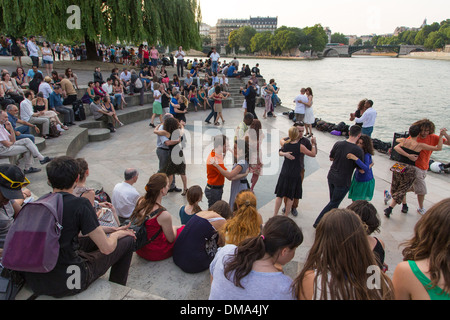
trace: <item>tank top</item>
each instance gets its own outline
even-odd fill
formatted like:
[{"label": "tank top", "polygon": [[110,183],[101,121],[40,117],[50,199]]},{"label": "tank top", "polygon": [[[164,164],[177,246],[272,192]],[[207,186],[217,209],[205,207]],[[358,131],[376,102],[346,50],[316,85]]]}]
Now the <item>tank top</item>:
[{"label": "tank top", "polygon": [[381,268],[382,268],[384,263],[385,257],[385,251],[380,241],[375,237],[374,237],[377,242],[375,248],[374,246],[373,252],[374,252],[380,267]]},{"label": "tank top", "polygon": [[[400,155],[399,162],[401,162],[410,165],[415,166],[415,162],[412,161],[408,158],[402,155]],[[403,147],[400,148],[404,149],[402,150],[409,154],[420,155],[420,152],[417,152],[407,148]]]},{"label": "tank top", "polygon": [[414,274],[424,287],[427,291],[429,295],[431,300],[450,300],[450,296],[449,294],[444,292],[441,288],[437,286],[431,289],[432,283],[431,285],[431,280],[419,269],[415,261],[408,260],[409,265]]}]

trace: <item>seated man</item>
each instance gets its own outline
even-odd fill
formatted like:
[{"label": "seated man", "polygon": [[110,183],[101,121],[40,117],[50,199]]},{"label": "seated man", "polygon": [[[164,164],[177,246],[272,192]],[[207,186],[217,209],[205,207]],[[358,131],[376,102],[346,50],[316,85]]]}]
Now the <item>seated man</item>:
[{"label": "seated man", "polygon": [[29,139],[16,140],[16,134],[11,124],[8,120],[8,114],[4,111],[0,110],[0,156],[7,157],[15,156],[23,154],[23,158],[24,166],[23,164],[24,173],[28,174],[42,171],[39,169],[32,167],[34,160],[34,158],[38,158],[42,166],[43,165],[51,161],[52,159],[48,157],[44,157],[38,150],[35,144]]},{"label": "seated man", "polygon": [[136,206],[136,204],[140,197],[140,195],[133,185],[137,182],[139,175],[138,171],[135,169],[130,168],[130,169],[125,170],[124,177],[124,181],[120,183],[116,184],[113,190],[112,197],[112,204],[116,210],[118,216],[121,223],[122,224],[128,223],[128,219],[129,220]]},{"label": "seated man", "polygon": [[[8,115],[8,120],[11,124],[13,128],[16,133],[16,140],[20,140],[22,139],[29,138],[34,144],[35,142],[35,136],[31,134],[30,133],[30,128],[34,128],[36,133],[39,134],[40,132],[39,128],[35,125],[20,119],[17,117],[19,112],[19,111],[18,107],[14,104],[12,104],[7,106],[6,111]],[[23,126],[18,127],[17,128],[17,123],[21,124]]]},{"label": "seated man", "polygon": [[38,112],[34,112],[33,109],[32,101],[34,98],[34,93],[31,89],[25,92],[25,98],[20,104],[20,117],[22,121],[28,122],[34,125],[42,124],[42,134],[44,138],[48,138],[49,136],[50,121],[48,117],[43,117],[44,111]]},{"label": "seated man", "polygon": [[74,112],[72,107],[65,107],[63,103],[62,93],[62,89],[60,85],[55,85],[53,90],[49,98],[49,109],[58,113],[63,114],[64,118],[64,125],[67,126],[71,126],[75,125],[75,117]]},{"label": "seated man", "polygon": [[227,73],[227,77],[234,77],[239,78],[243,76],[243,73],[238,71],[235,64],[234,63],[228,68]]},{"label": "seated man", "polygon": [[79,177],[79,168],[75,159],[65,156],[54,159],[47,167],[47,173],[48,181],[54,193],[60,193],[63,197],[63,219],[60,240],[60,252],[58,261],[54,269],[47,273],[35,273],[23,272],[27,284],[36,295],[47,295],[55,297],[62,297],[74,295],[84,291],[95,281],[110,269],[109,281],[125,286],[126,285],[133,252],[135,238],[134,232],[126,227],[122,227],[107,236],[100,225],[95,211],[89,200],[72,194]]},{"label": "seated man", "polygon": [[111,132],[115,132],[116,130],[114,129],[113,120],[114,112],[108,112],[103,109],[101,103],[101,99],[99,96],[95,96],[93,101],[90,105],[90,109],[96,121],[102,121]]}]

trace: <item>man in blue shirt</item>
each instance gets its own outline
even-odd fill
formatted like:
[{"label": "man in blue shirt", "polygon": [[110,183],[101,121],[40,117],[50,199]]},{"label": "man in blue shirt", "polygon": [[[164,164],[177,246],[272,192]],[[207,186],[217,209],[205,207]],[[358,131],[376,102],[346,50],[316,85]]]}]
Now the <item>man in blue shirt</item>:
[{"label": "man in blue shirt", "polygon": [[[35,125],[23,120],[19,119],[17,116],[19,112],[19,111],[18,107],[14,104],[12,104],[7,106],[6,111],[8,116],[8,120],[16,133],[16,140],[20,140],[23,139],[28,138],[34,143],[35,143],[35,139],[34,135],[30,134],[30,128],[32,127],[34,128],[36,133],[39,134],[40,132],[39,128]],[[17,123],[21,124],[23,126],[18,127],[17,128]]]},{"label": "man in blue shirt", "polygon": [[242,75],[242,73],[237,71],[235,64],[233,64],[228,68],[227,73],[227,77],[235,77],[240,78]]},{"label": "man in blue shirt", "polygon": [[63,114],[64,118],[64,125],[69,126],[75,125],[75,118],[73,109],[69,107],[65,107],[63,104],[62,92],[62,88],[58,85],[55,85],[54,88],[53,92],[50,94],[49,99],[49,108],[61,114]]}]

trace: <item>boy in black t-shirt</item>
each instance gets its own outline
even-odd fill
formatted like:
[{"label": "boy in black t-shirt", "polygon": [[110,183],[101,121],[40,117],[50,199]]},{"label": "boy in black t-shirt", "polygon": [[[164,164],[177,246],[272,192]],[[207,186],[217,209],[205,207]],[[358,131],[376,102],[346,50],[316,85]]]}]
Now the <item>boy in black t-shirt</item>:
[{"label": "boy in black t-shirt", "polygon": [[26,281],[35,294],[59,297],[70,296],[81,292],[111,268],[109,280],[122,285],[126,285],[130,265],[133,253],[133,247],[135,239],[134,232],[126,226],[117,228],[117,230],[107,236],[100,225],[95,210],[87,198],[73,196],[72,191],[78,180],[78,166],[75,160],[69,157],[60,157],[52,160],[47,167],[48,180],[53,188],[53,192],[60,192],[63,196],[63,227],[59,241],[60,249],[58,261],[54,269],[48,273],[24,273]]},{"label": "boy in black t-shirt", "polygon": [[346,158],[350,152],[363,161],[364,159],[364,154],[362,149],[356,145],[356,144],[361,136],[361,127],[355,125],[350,128],[349,137],[347,140],[337,142],[333,147],[330,153],[330,160],[333,161],[328,174],[328,182],[330,194],[330,201],[318,216],[314,224],[314,228],[316,228],[322,218],[326,213],[335,208],[338,208],[344,198],[350,189],[352,176],[356,165],[355,161]]}]

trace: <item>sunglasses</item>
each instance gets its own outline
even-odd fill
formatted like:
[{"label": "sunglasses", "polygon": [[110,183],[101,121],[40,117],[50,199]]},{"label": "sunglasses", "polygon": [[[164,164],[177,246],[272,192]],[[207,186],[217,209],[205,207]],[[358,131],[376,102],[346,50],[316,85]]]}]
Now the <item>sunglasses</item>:
[{"label": "sunglasses", "polygon": [[17,189],[23,187],[24,187],[30,184],[30,182],[25,176],[25,181],[23,182],[17,182],[13,181],[2,173],[0,171],[0,176],[4,178],[6,180],[11,183],[10,188],[13,189]]}]

